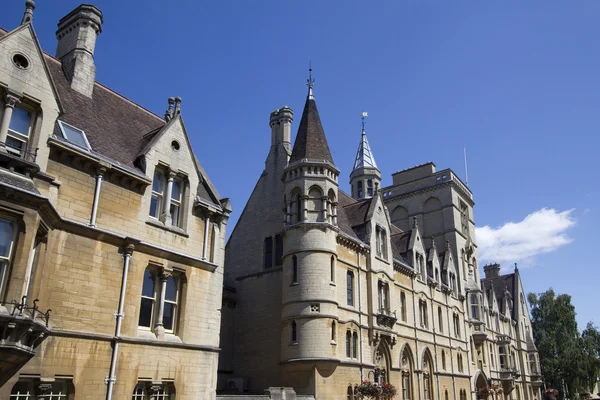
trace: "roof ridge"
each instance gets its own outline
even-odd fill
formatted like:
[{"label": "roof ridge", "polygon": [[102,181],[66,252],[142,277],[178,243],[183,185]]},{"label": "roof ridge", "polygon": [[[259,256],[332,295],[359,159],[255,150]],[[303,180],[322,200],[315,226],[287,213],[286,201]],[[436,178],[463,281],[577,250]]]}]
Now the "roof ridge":
[{"label": "roof ridge", "polygon": [[[119,97],[124,100],[143,111],[156,118],[164,123],[164,118],[153,112],[149,110],[137,103],[121,94],[109,88],[103,84],[95,80],[94,84],[103,89]],[[62,65],[61,61],[53,56],[43,51],[44,56],[48,57],[52,61],[58,64]]]}]

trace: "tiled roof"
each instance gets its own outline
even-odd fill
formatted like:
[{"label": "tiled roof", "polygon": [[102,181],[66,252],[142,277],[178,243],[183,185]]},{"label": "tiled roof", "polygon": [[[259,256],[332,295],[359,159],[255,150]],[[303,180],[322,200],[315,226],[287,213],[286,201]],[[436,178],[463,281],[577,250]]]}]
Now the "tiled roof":
[{"label": "tiled roof", "polygon": [[[486,291],[493,285],[494,292],[499,304],[498,304],[502,312],[505,312],[504,307],[505,287],[514,300],[515,294],[513,293],[514,285],[515,273],[511,273],[509,274],[501,275],[497,277],[491,278],[485,278],[481,280]],[[513,311],[511,310],[511,316]]]},{"label": "tiled roof", "polygon": [[338,194],[339,198],[337,214],[338,226],[342,232],[351,237],[355,239],[359,240],[358,236],[357,236],[352,227],[351,223],[345,210],[345,206],[350,205],[357,202],[354,199],[341,190],[338,190]]},{"label": "tiled roof", "polygon": [[334,164],[325,135],[314,98],[307,97],[305,105],[289,162],[291,163],[299,160],[306,159],[322,161],[324,160]]},{"label": "tiled roof", "polygon": [[367,222],[367,215],[371,205],[371,199],[365,199],[356,202],[352,204],[349,204],[343,207],[348,217],[350,223],[352,227],[359,226]]},{"label": "tiled roof", "polygon": [[369,145],[365,130],[363,129],[362,133],[361,138],[357,152],[353,169],[363,168],[364,167],[377,169],[377,165]]},{"label": "tiled roof", "polygon": [[[91,99],[70,88],[70,84],[63,73],[60,61],[50,56],[45,56],[51,74],[54,81],[65,112],[59,118],[63,121],[85,131],[86,136],[93,150],[110,158],[126,166],[134,168],[134,162],[144,141],[145,135],[162,127],[166,123],[163,119],[96,82]],[[56,124],[54,134],[60,136],[60,127]]]}]

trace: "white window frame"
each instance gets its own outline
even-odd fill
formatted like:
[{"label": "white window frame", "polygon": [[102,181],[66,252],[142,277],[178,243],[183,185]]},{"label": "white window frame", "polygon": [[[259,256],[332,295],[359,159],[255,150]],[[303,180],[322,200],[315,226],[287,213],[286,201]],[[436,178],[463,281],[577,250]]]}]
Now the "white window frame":
[{"label": "white window frame", "polygon": [[7,215],[0,214],[0,219],[9,222],[12,226],[12,237],[9,250],[7,256],[0,256],[0,299],[4,298],[5,291],[7,286],[8,280],[12,266],[13,253],[15,248],[15,244],[17,240],[18,231],[18,227],[16,219],[5,216]]},{"label": "white window frame", "polygon": [[[171,214],[171,222],[173,226],[180,227],[182,220],[181,216],[182,206],[182,200],[184,193],[185,188],[184,181],[178,178],[173,178],[173,188],[177,183],[179,186],[179,198],[177,199],[173,197],[173,189],[171,195],[171,200],[169,213]],[[175,208],[177,209],[177,220],[175,220],[175,213],[171,211]]]},{"label": "white window frame", "polygon": [[[172,329],[166,329],[166,327],[164,332],[174,334],[177,330],[177,325],[179,310],[179,306],[181,286],[181,277],[175,274],[171,276],[175,282],[175,301],[169,300],[166,299],[166,292],[165,295],[165,299],[163,304],[161,305],[163,309],[163,320],[164,320],[164,312],[166,304],[173,304],[174,306],[172,326]],[[162,321],[161,322],[164,327],[164,321]]]},{"label": "white window frame", "polygon": [[154,297],[143,296],[143,281],[142,283],[142,293],[140,296],[140,315],[142,309],[141,307],[142,299],[152,300],[152,305],[150,317],[150,326],[143,326],[139,325],[139,316],[138,319],[138,329],[143,330],[151,331],[156,324],[157,297],[160,298],[159,294],[158,285],[158,273],[155,269],[145,268],[144,273],[143,280],[147,271],[149,271],[153,278],[153,293]]},{"label": "white window frame", "polygon": [[[161,217],[164,211],[163,209],[164,203],[164,196],[166,189],[167,181],[165,171],[157,166],[154,171],[151,190],[151,198],[157,198],[157,216],[152,215],[149,209],[149,217],[153,219],[160,220]],[[160,183],[160,191],[154,191],[154,182],[157,178],[157,174],[160,174],[158,179]],[[151,207],[152,202],[149,206]]]},{"label": "white window frame", "polygon": [[69,143],[74,145],[78,147],[78,148],[82,148],[81,146],[76,144],[70,139],[69,138],[63,126],[67,126],[74,130],[80,131],[85,142],[86,146],[85,150],[90,151],[91,147],[88,140],[84,130],[83,130],[60,120],[57,120],[58,123],[62,134],[64,139],[66,139]]},{"label": "white window frame", "polygon": [[[10,122],[9,120],[8,136],[14,139],[24,143],[24,145],[21,151],[19,151],[7,145],[6,146],[7,151],[20,157],[26,152],[28,151],[28,147],[31,139],[32,128],[33,124],[32,122],[34,118],[34,111],[29,108],[19,105],[15,105],[14,108],[15,109],[21,109],[29,113],[29,123],[27,132],[26,136],[21,133],[14,130],[10,129]],[[14,110],[13,111],[14,116]]]}]

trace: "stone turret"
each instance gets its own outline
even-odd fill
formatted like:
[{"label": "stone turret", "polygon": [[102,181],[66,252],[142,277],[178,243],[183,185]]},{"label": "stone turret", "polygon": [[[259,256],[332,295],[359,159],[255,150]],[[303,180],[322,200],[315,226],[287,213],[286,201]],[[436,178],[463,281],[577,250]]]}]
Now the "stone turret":
[{"label": "stone turret", "polygon": [[58,42],[56,57],[61,61],[64,74],[71,83],[71,87],[75,90],[88,97],[92,97],[95,79],[96,68],[94,62],[94,53],[97,36],[101,31],[103,20],[102,12],[94,6],[86,4],[82,4],[69,13],[59,21],[56,35]]},{"label": "stone turret", "polygon": [[360,141],[355,160],[353,169],[350,175],[350,180],[352,197],[358,200],[374,197],[377,193],[380,187],[381,177],[381,173],[378,168],[368,142],[365,127],[365,119],[367,113],[363,112],[362,132]]},{"label": "stone turret", "polygon": [[[281,361],[298,360],[309,360],[319,354],[325,354],[331,351],[331,326],[337,318],[336,290],[332,283],[334,267],[337,261],[337,204],[339,171],[333,161],[312,92],[312,79],[309,79],[309,90],[291,156],[283,175],[285,208],[283,243],[282,304]],[[297,368],[312,368],[312,366],[301,364]]]}]

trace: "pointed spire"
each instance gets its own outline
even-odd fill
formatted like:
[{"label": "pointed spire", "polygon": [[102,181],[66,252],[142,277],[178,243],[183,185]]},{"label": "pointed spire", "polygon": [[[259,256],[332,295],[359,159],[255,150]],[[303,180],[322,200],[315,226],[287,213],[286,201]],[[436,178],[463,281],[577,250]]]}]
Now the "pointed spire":
[{"label": "pointed spire", "polygon": [[362,112],[362,131],[361,140],[357,152],[353,169],[364,168],[373,168],[377,169],[377,166],[368,142],[366,134],[365,125],[365,118],[369,114],[366,112]]},{"label": "pointed spire", "polygon": [[312,68],[309,68],[309,77],[306,82],[309,88],[308,94],[301,119],[291,155],[289,161],[290,163],[304,159],[308,159],[318,161],[326,161],[334,164],[325,134],[321,122],[312,90],[314,83],[312,76]]},{"label": "pointed spire", "polygon": [[35,2],[32,0],[27,0],[25,4],[26,5],[26,9],[23,18],[20,25],[24,25],[28,23],[31,23],[33,19],[33,11],[35,8]]}]

